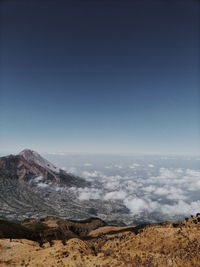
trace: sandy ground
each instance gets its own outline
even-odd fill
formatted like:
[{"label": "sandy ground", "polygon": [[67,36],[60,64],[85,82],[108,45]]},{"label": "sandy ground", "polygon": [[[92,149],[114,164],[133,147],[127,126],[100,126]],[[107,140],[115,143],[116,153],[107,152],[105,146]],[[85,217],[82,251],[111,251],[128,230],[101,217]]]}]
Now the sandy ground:
[{"label": "sandy ground", "polygon": [[[93,266],[100,267],[117,267],[121,266],[132,267],[150,266],[165,267],[196,267],[200,266],[200,227],[198,224],[188,223],[183,227],[175,227],[171,224],[164,226],[153,225],[145,229],[136,235],[127,228],[124,232],[116,233],[117,227],[102,227],[89,233],[95,238],[85,241],[75,238],[68,240],[66,245],[63,245],[61,241],[55,240],[52,246],[47,242],[42,249],[36,242],[23,239],[14,239],[11,241],[8,239],[0,239],[0,267],[7,267],[17,266],[60,267],[66,266],[75,267],[89,267]],[[112,230],[112,234],[108,233]]]}]

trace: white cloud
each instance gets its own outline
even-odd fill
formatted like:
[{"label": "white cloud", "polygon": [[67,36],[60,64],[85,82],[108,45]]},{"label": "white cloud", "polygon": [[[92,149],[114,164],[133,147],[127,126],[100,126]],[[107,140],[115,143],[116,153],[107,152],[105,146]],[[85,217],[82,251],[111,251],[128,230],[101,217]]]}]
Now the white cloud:
[{"label": "white cloud", "polygon": [[119,186],[120,182],[118,181],[114,181],[110,180],[112,181],[106,183],[105,186],[106,189],[111,190],[116,190]]},{"label": "white cloud", "polygon": [[[163,167],[159,169],[156,175],[148,174],[149,170],[146,168],[136,168],[143,165],[135,163],[127,167],[135,168],[135,172],[130,174],[128,170],[120,168],[121,164],[114,166],[119,169],[117,171],[118,175],[108,175],[112,171],[105,167],[103,172],[98,170],[84,171],[81,176],[90,180],[95,183],[96,182],[100,183],[100,189],[94,188],[74,189],[74,193],[77,195],[79,200],[83,201],[95,199],[100,199],[106,201],[120,201],[128,208],[132,214],[138,214],[145,211],[146,213],[159,212],[172,216],[177,215],[189,215],[200,211],[200,200],[196,200],[194,197],[195,193],[197,197],[200,190],[200,172],[199,170],[179,168],[169,168]],[[149,168],[153,168],[154,164],[147,164]],[[110,164],[106,166],[110,168]]]},{"label": "white cloud", "polygon": [[[200,200],[195,201],[192,199],[193,195],[192,191],[196,191],[200,190],[200,171],[196,170],[188,169],[184,170],[179,168],[180,169],[174,169],[160,168],[158,176],[154,176],[149,178],[140,180],[140,186],[137,180],[137,197],[133,196],[129,196],[125,201],[124,199],[124,203],[134,215],[143,211],[152,212],[157,211],[161,212],[165,214],[174,215],[186,215],[193,214],[200,211]],[[167,203],[167,198],[171,202]],[[143,186],[142,188],[141,183]]]},{"label": "white cloud", "polygon": [[131,198],[133,199],[124,200],[126,205],[130,210],[132,214],[138,214],[144,211],[153,212],[158,211],[164,213],[162,214],[167,214],[171,216],[180,215],[184,215],[188,216],[188,215],[197,213],[200,209],[200,201],[193,201],[190,203],[188,203],[182,200],[180,200],[174,204],[171,204],[173,205],[159,203],[158,201],[153,201],[140,198]]},{"label": "white cloud", "polygon": [[113,166],[116,168],[121,169],[124,167],[122,165],[118,164],[117,164]]},{"label": "white cloud", "polygon": [[176,171],[174,172],[181,174],[184,172],[183,169],[179,168],[174,170]]},{"label": "white cloud", "polygon": [[133,169],[140,166],[140,164],[136,163],[134,163],[130,165],[129,168],[132,169]]},{"label": "white cloud", "polygon": [[172,170],[165,168],[160,168],[160,176],[159,177],[163,179],[172,179],[176,178],[176,173]]},{"label": "white cloud", "polygon": [[121,199],[121,200],[125,199],[126,195],[126,193],[122,191],[111,191],[113,192],[109,192],[104,195],[103,199],[106,200],[114,200]]},{"label": "white cloud", "polygon": [[67,168],[63,167],[62,169],[67,172],[69,173],[76,174],[77,172],[77,168],[73,166],[69,168]]},{"label": "white cloud", "polygon": [[188,175],[199,178],[200,180],[200,171],[188,169],[186,171],[186,175]]},{"label": "white cloud", "polygon": [[176,160],[178,158],[174,157],[161,157],[162,160]]},{"label": "white cloud", "polygon": [[102,172],[94,170],[95,171],[88,172],[90,171],[84,171],[82,174],[83,177],[88,178],[96,178],[103,175]]},{"label": "white cloud", "polygon": [[131,213],[136,214],[137,214],[145,210],[145,208],[146,210],[148,205],[147,203],[144,199],[138,198],[136,197],[134,198],[125,200],[124,202],[128,209],[129,208],[131,212]]},{"label": "white cloud", "polygon": [[111,169],[113,167],[111,166],[105,166],[106,169]]},{"label": "white cloud", "polygon": [[93,165],[90,163],[84,163],[84,166],[89,167]]},{"label": "white cloud", "polygon": [[41,188],[44,188],[49,187],[49,184],[43,183],[38,183],[37,186]]},{"label": "white cloud", "polygon": [[148,164],[149,169],[150,168],[154,168],[155,166],[152,164]]},{"label": "white cloud", "polygon": [[176,203],[177,204],[171,205],[167,205],[167,204],[162,207],[163,214],[164,213],[166,213],[172,215],[185,215],[196,214],[200,209],[200,201],[192,201],[191,203],[187,203],[181,200]]},{"label": "white cloud", "polygon": [[80,201],[89,200],[95,199],[99,199],[101,198],[100,194],[101,196],[101,191],[97,189],[91,188],[82,188],[78,190],[78,198]]}]

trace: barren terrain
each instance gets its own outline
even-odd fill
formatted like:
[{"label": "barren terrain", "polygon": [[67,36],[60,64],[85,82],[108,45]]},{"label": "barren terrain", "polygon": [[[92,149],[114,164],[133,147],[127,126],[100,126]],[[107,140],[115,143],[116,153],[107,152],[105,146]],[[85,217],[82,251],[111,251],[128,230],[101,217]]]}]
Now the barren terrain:
[{"label": "barren terrain", "polygon": [[[65,232],[67,240],[64,243],[63,240],[51,240],[42,244],[35,241],[24,239],[14,239],[2,238],[0,241],[0,266],[4,267],[17,266],[43,266],[53,267],[62,266],[77,267],[94,266],[98,267],[115,266],[138,267],[142,266],[177,267],[185,267],[200,266],[200,215],[185,220],[181,222],[169,222],[157,224],[128,227],[123,227],[101,226],[101,220],[95,219],[79,223],[71,221],[67,222],[68,228],[76,232],[77,237],[71,237],[67,238],[68,232]],[[58,226],[63,228],[64,222],[54,218],[48,218],[42,222],[50,228],[56,230]],[[36,222],[30,221],[22,224],[29,228]]]}]

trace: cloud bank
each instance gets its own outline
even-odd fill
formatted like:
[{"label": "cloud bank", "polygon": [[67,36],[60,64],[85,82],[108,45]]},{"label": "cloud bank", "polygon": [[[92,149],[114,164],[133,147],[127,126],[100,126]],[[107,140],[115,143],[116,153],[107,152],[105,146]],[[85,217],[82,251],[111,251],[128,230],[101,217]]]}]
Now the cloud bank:
[{"label": "cloud bank", "polygon": [[[98,199],[109,201],[121,200],[124,205],[129,209],[132,214],[138,214],[142,212],[146,212],[150,213],[155,212],[160,212],[164,214],[175,215],[188,215],[196,213],[200,211],[200,201],[197,197],[200,192],[200,171],[198,170],[178,168],[169,168],[161,167],[157,169],[156,174],[152,175],[147,169],[146,177],[144,177],[138,173],[134,175],[127,174],[119,175],[108,175],[102,172],[96,170],[89,172],[83,172],[83,176],[91,180],[100,182],[101,186],[97,189],[80,189],[83,191],[79,191],[79,200],[85,200]],[[148,164],[148,168],[153,170],[157,167],[153,164]],[[139,165],[131,165],[131,168],[141,166]]]}]

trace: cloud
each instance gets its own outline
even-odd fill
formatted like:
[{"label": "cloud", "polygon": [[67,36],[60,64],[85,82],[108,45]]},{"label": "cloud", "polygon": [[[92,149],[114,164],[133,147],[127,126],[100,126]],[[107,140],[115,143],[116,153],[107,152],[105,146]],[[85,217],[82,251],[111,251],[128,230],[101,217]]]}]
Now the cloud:
[{"label": "cloud", "polygon": [[188,203],[182,200],[180,200],[172,205],[168,204],[162,204],[157,201],[147,200],[140,198],[134,198],[130,199],[124,201],[126,205],[128,209],[129,208],[132,214],[138,214],[144,211],[146,211],[150,213],[159,211],[163,213],[163,214],[167,214],[171,216],[180,215],[184,215],[188,216],[188,215],[197,213],[200,209],[200,201],[193,201],[190,203]]},{"label": "cloud", "polygon": [[[96,164],[92,164],[92,168],[86,171],[83,166],[91,166],[88,162],[81,166],[80,171],[82,177],[92,181],[93,187],[91,188],[73,188],[69,189],[79,201],[90,201],[93,199],[98,199],[102,201],[102,205],[104,205],[103,201],[106,201],[106,207],[109,207],[109,200],[112,206],[114,202],[123,204],[130,210],[131,215],[136,215],[145,212],[145,214],[156,212],[171,216],[180,215],[186,216],[200,211],[200,170],[190,168],[180,167],[181,163],[177,168],[171,167],[169,169],[169,162],[165,161],[158,162],[158,165],[142,161],[139,163],[126,164],[120,160],[118,165],[107,161],[103,167],[94,168]],[[188,166],[192,166],[190,162],[188,162]],[[155,168],[151,172],[149,168]],[[174,166],[177,161],[173,161]],[[55,190],[61,190],[59,187]],[[156,168],[162,164],[160,168]],[[168,158],[171,160],[175,158]],[[135,169],[132,171],[129,169]]]},{"label": "cloud", "polygon": [[137,214],[145,210],[146,208],[147,210],[147,202],[144,200],[140,198],[135,197],[135,198],[124,200],[124,203],[127,207],[128,208],[130,209],[131,213],[136,214]]},{"label": "cloud", "polygon": [[188,198],[184,193],[184,191],[183,190],[179,188],[169,187],[158,187],[154,190],[153,194],[154,193],[155,195],[164,196],[168,199],[171,200],[184,200]]},{"label": "cloud", "polygon": [[176,178],[176,172],[175,172],[172,170],[165,168],[160,168],[160,176],[158,176],[162,179],[172,179]]},{"label": "cloud", "polygon": [[154,168],[155,166],[152,164],[148,164],[149,169],[150,168]]},{"label": "cloud", "polygon": [[196,170],[186,169],[186,174],[194,177],[200,178],[200,171]]},{"label": "cloud", "polygon": [[103,197],[104,200],[114,200],[121,199],[121,200],[125,199],[127,194],[125,193],[127,192],[121,191],[114,191],[106,193]]},{"label": "cloud", "polygon": [[161,157],[161,160],[176,160],[178,158],[174,157]]},{"label": "cloud", "polygon": [[41,188],[45,188],[51,186],[49,184],[43,183],[38,183],[37,186]]},{"label": "cloud", "polygon": [[162,212],[165,213],[172,215],[185,215],[196,214],[200,209],[200,201],[193,201],[189,203],[184,202],[184,201],[181,200],[176,203],[177,204],[171,205],[167,205],[167,204],[162,207]]},{"label": "cloud", "polygon": [[141,182],[143,186],[142,188],[137,182],[137,196],[130,196],[123,202],[130,210],[134,214],[140,213],[144,211],[151,212],[159,211],[164,214],[173,215],[189,215],[193,213],[199,212],[200,208],[200,200],[193,201],[193,191],[199,192],[200,188],[200,171],[198,170],[187,169],[185,170],[179,168],[175,169],[160,168],[158,175],[146,179],[140,180],[140,184]]},{"label": "cloud", "polygon": [[83,177],[88,178],[96,178],[103,175],[102,172],[94,170],[95,171],[88,172],[90,171],[84,171],[82,174]]},{"label": "cloud", "polygon": [[133,169],[140,166],[140,164],[136,163],[134,163],[128,167],[131,169]]},{"label": "cloud", "polygon": [[116,168],[121,169],[124,167],[122,165],[118,164],[117,164],[113,166]]},{"label": "cloud", "polygon": [[84,163],[84,166],[89,167],[93,165],[90,163]]},{"label": "cloud", "polygon": [[96,199],[100,199],[101,197],[101,191],[97,189],[91,188],[93,189],[89,188],[82,188],[78,190],[78,199],[81,201]]},{"label": "cloud", "polygon": [[111,166],[105,166],[106,169],[111,169],[113,167]]},{"label": "cloud", "polygon": [[76,174],[77,172],[77,168],[73,166],[69,168],[63,167],[62,166],[62,170],[67,171],[65,172]]},{"label": "cloud", "polygon": [[138,214],[144,211],[151,212],[158,211],[159,206],[160,206],[158,202],[157,201],[153,201],[149,199],[142,198],[136,197],[132,198],[129,198],[124,201],[124,204],[130,209],[131,213],[136,214]]},{"label": "cloud", "polygon": [[119,182],[120,184],[119,180],[114,181],[116,180],[112,180],[105,183],[107,184],[104,184],[105,188],[109,190],[115,190],[119,188]]}]

